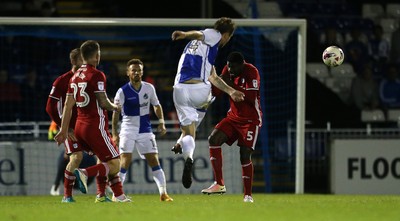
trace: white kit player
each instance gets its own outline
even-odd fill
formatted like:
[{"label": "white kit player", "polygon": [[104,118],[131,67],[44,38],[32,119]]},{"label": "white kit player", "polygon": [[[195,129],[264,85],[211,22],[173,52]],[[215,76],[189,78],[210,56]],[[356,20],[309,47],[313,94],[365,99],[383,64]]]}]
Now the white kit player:
[{"label": "white kit player", "polygon": [[[201,31],[195,30],[185,32],[180,30],[172,32],[172,40],[188,39],[191,40],[184,49],[179,62],[173,90],[173,100],[180,123],[182,132],[181,137],[172,150],[176,153],[182,152],[185,162],[182,178],[182,183],[185,188],[190,188],[192,182],[193,156],[195,148],[195,143],[196,125],[199,121],[198,109],[203,108],[209,104],[211,99],[211,84],[228,94],[235,101],[242,101],[245,95],[229,86],[216,74],[214,66],[215,61],[219,47],[223,47],[231,38],[235,29],[235,24],[230,18],[222,17],[215,22],[213,28],[208,28]],[[175,147],[180,149],[174,149]]]},{"label": "white kit player", "polygon": [[158,149],[154,134],[153,134],[150,121],[150,105],[152,105],[155,113],[159,120],[159,124],[157,130],[163,136],[166,132],[163,111],[161,104],[160,104],[153,85],[147,82],[142,81],[144,63],[138,59],[132,59],[127,62],[127,76],[130,78],[128,83],[119,88],[114,99],[115,104],[121,105],[121,109],[122,121],[120,130],[118,134],[118,124],[121,113],[114,112],[112,118],[112,136],[115,143],[119,146],[121,161],[121,167],[119,175],[123,184],[132,159],[132,153],[135,148],[142,159],[145,159],[152,170],[153,178],[157,185],[160,195],[160,201],[174,201],[167,193],[166,181],[164,172],[160,165],[158,157]]}]

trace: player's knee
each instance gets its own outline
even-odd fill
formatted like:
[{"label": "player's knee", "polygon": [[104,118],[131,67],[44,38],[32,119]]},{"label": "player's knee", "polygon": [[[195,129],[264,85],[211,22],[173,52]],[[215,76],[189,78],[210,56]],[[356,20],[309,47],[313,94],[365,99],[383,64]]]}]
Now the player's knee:
[{"label": "player's knee", "polygon": [[225,136],[224,136],[220,133],[215,131],[214,130],[208,138],[208,141],[210,146],[217,146],[221,145],[226,141]]},{"label": "player's knee", "polygon": [[251,148],[241,147],[240,148],[240,160],[242,163],[246,163],[250,161],[251,161],[251,157],[252,153],[253,152]]},{"label": "player's knee", "polygon": [[80,152],[75,152],[70,155],[70,162],[78,165],[80,164],[83,158],[83,154],[80,150]]},{"label": "player's knee", "polygon": [[115,175],[119,172],[120,168],[120,160],[118,159],[114,159],[107,161],[107,162],[109,169],[109,175]]}]

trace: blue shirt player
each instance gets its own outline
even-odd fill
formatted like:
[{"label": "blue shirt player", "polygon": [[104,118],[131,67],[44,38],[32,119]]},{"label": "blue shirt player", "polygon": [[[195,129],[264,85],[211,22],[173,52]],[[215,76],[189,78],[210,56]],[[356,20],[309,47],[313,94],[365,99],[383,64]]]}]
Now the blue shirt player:
[{"label": "blue shirt player", "polygon": [[216,73],[214,66],[215,61],[219,47],[223,47],[229,41],[233,34],[235,29],[235,24],[230,18],[222,17],[215,22],[213,28],[208,28],[203,30],[181,31],[177,30],[172,33],[172,40],[190,39],[190,41],[184,49],[179,61],[173,89],[173,100],[180,124],[182,133],[180,138],[172,150],[176,153],[183,153],[185,163],[182,178],[182,183],[185,188],[190,188],[192,181],[191,175],[193,166],[193,155],[195,148],[195,141],[196,127],[202,119],[199,119],[198,109],[204,109],[210,103],[211,97],[211,84],[230,95],[235,102],[243,101],[244,97],[243,93],[234,89],[226,84]]}]

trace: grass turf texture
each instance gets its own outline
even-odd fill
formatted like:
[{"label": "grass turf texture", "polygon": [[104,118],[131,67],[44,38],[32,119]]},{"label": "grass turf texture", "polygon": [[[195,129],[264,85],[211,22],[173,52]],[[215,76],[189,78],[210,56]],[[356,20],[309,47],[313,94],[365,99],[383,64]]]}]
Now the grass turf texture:
[{"label": "grass turf texture", "polygon": [[353,221],[360,220],[366,221],[373,220],[400,220],[400,196],[366,195],[314,195],[306,194],[302,195],[284,194],[254,194],[254,203],[243,203],[243,196],[230,194],[220,195],[188,195],[178,194],[172,196],[175,202],[159,202],[159,195],[132,195],[133,203],[94,203],[95,195],[79,195],[75,196],[76,203],[61,203],[61,197],[47,196],[0,196],[0,221],[50,221],[59,220],[66,221],[70,220],[83,221],[116,220],[120,221],[129,220],[166,220],[170,221],[177,220],[195,221],[214,220],[222,221],[227,220],[231,221],[240,220],[294,220],[322,220],[326,221],[331,220],[337,221],[342,220],[349,220]]}]

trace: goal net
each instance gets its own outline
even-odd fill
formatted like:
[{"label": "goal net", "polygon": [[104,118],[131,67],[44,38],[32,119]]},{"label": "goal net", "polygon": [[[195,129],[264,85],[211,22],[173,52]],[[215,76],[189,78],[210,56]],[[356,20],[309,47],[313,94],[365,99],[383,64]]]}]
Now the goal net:
[{"label": "goal net", "polygon": [[[127,19],[61,18],[1,18],[0,23],[0,72],[1,76],[0,113],[0,190],[0,195],[35,194],[46,194],[55,176],[57,158],[62,147],[57,149],[53,141],[48,141],[47,129],[51,121],[45,111],[45,105],[53,80],[70,69],[69,52],[88,39],[97,40],[101,46],[101,60],[99,68],[107,74],[107,93],[111,99],[119,87],[127,81],[125,65],[129,59],[138,58],[144,62],[144,80],[154,84],[165,114],[169,133],[164,137],[159,137],[160,154],[172,192],[181,193],[180,174],[182,169],[180,160],[171,155],[170,147],[179,135],[179,127],[172,99],[172,86],[179,58],[187,41],[171,41],[171,33],[175,30],[199,30],[212,26],[216,19]],[[226,62],[227,55],[234,50],[242,52],[247,62],[254,64],[260,70],[261,80],[261,99],[264,116],[263,125],[254,156],[255,175],[254,188],[262,192],[303,192],[303,145],[305,89],[305,55],[306,21],[302,19],[234,19],[238,27],[231,40],[225,47],[220,49],[216,62],[216,68],[219,74]],[[191,191],[195,192],[209,185],[212,180],[212,171],[208,161],[208,146],[206,140],[214,125],[225,116],[229,106],[227,99],[218,99],[211,106],[197,136],[196,154],[199,158],[196,168],[201,172],[193,175],[199,186],[195,185]],[[238,149],[224,148],[224,176],[233,192],[241,192],[241,172]],[[135,161],[132,166],[140,166],[142,171],[138,173],[134,168],[129,179],[132,183],[132,193],[137,193],[138,183],[154,182],[146,175],[148,171],[144,165]],[[288,142],[288,126],[297,128],[295,143]],[[135,176],[144,176],[143,181],[136,180]]]}]

